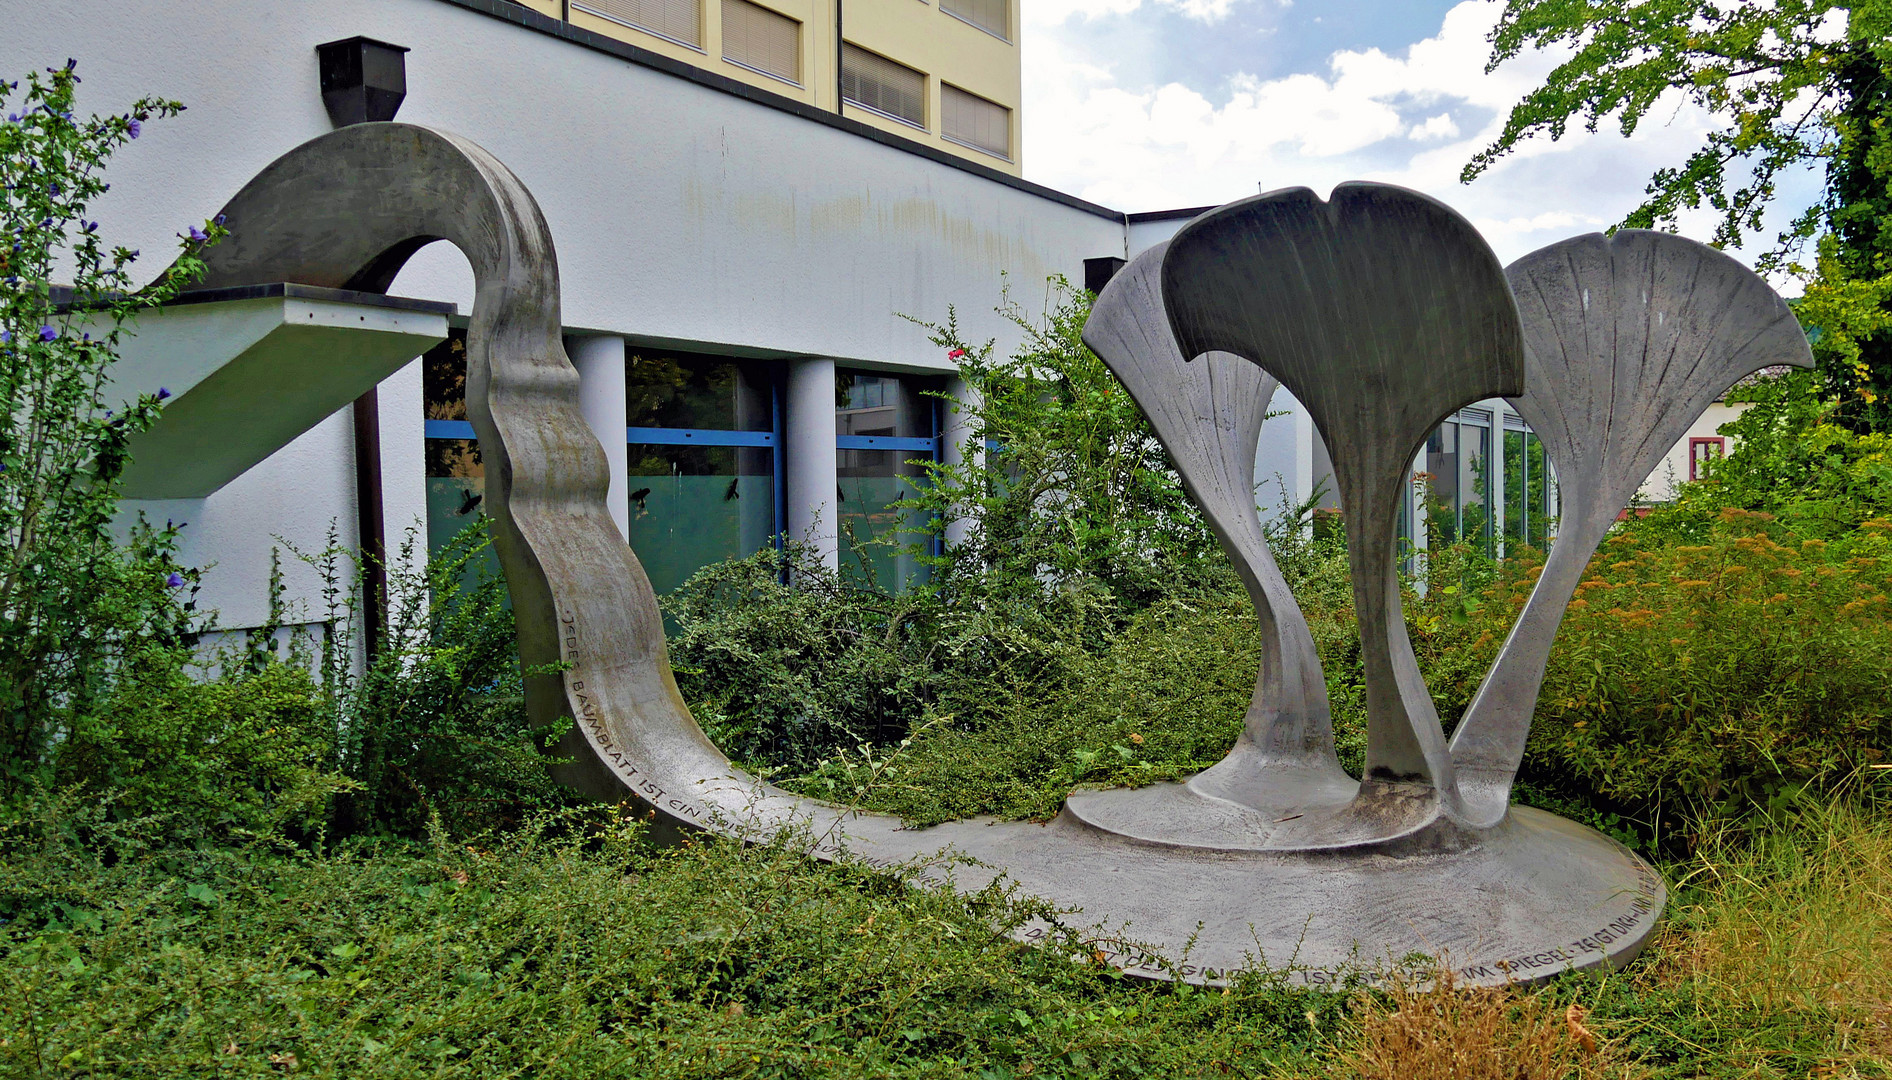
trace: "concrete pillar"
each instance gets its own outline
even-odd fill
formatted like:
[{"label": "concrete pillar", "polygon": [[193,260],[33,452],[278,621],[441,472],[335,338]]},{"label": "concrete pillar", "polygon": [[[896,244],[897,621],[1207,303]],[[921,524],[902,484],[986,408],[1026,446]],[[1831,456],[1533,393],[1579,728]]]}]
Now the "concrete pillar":
[{"label": "concrete pillar", "polygon": [[813,358],[792,363],[787,380],[784,453],[788,540],[807,543],[830,569],[839,568],[836,427],[836,374],[833,359]]},{"label": "concrete pillar", "polygon": [[[949,400],[942,402],[941,431],[942,463],[948,466],[972,465],[976,468],[983,465],[985,448],[982,442],[968,444],[975,434],[975,415],[982,401],[977,390],[961,378],[955,377],[948,381],[947,390]],[[948,546],[957,546],[964,543],[970,531],[971,521],[964,516],[947,521],[944,538]]]},{"label": "concrete pillar", "polygon": [[629,526],[626,367],[626,344],[623,337],[600,335],[568,339],[568,351],[581,379],[580,395],[583,417],[604,448],[610,474],[610,485],[607,501],[608,509],[622,536],[628,537]]}]

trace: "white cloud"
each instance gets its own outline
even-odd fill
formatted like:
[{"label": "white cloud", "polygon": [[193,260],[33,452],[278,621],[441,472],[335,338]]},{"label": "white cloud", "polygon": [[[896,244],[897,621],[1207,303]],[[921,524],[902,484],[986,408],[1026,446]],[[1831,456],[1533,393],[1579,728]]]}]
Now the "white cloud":
[{"label": "white cloud", "polygon": [[1422,141],[1440,138],[1456,138],[1461,132],[1449,113],[1442,113],[1429,119],[1420,124],[1413,126],[1407,134],[1413,140]]},{"label": "white cloud", "polygon": [[[1028,0],[1021,13],[1026,26],[1050,27],[1060,25],[1074,17],[1091,18],[1130,14],[1147,6],[1172,8],[1187,16],[1211,23],[1227,16],[1234,5],[1234,0]],[[1278,0],[1281,7],[1291,6],[1292,0]]]},{"label": "white cloud", "polygon": [[[1370,179],[1410,186],[1441,198],[1477,222],[1505,260],[1573,233],[1606,227],[1639,204],[1647,178],[1661,165],[1675,164],[1698,144],[1710,118],[1682,101],[1660,105],[1633,138],[1625,139],[1607,124],[1595,135],[1576,127],[1557,144],[1537,139],[1507,156],[1472,186],[1457,182],[1462,165],[1497,136],[1509,108],[1553,68],[1555,56],[1526,55],[1486,74],[1487,37],[1500,7],[1484,0],[1468,0],[1448,11],[1438,32],[1394,56],[1377,49],[1334,53],[1325,70],[1265,78],[1230,72],[1219,102],[1187,86],[1132,87],[1119,85],[1108,56],[1085,55],[1074,36],[1059,33],[1056,10],[1128,13],[1157,0],[1033,0],[1025,43],[1025,166],[1031,178],[1128,212],[1217,203],[1265,189],[1303,184],[1323,193],[1344,180]],[[1159,0],[1192,14],[1230,10],[1226,0]],[[1705,240],[1713,230],[1712,218],[1702,213],[1683,220],[1684,231]]]}]

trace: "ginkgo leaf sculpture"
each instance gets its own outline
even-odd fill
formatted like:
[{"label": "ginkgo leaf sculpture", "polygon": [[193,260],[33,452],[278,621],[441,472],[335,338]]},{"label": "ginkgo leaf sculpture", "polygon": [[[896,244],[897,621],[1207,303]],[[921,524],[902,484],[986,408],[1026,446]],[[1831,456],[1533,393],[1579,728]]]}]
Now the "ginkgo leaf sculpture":
[{"label": "ginkgo leaf sculpture", "polygon": [[[1471,225],[1437,201],[1387,185],[1343,184],[1328,201],[1297,188],[1212,210],[1130,265],[1101,295],[1085,336],[1141,405],[1249,589],[1264,644],[1243,738],[1223,762],[1185,783],[1074,794],[1052,822],[954,822],[928,829],[785,792],[737,769],[704,735],[675,687],[654,592],[605,508],[605,461],[579,407],[578,379],[560,343],[559,282],[550,231],[526,187],[490,154],[454,136],[409,124],[361,124],[308,142],[267,167],[225,209],[233,237],[208,255],[211,285],[284,281],[381,291],[418,247],[441,238],[466,251],[477,282],[469,336],[468,407],[488,467],[486,496],[529,670],[528,706],[541,724],[568,721],[566,778],[597,797],[634,801],[671,824],[751,840],[783,836],[817,855],[897,868],[912,882],[976,891],[1000,879],[1052,900],[1090,930],[1085,955],[1148,976],[1221,983],[1235,967],[1275,964],[1311,986],[1430,955],[1476,985],[1624,962],[1642,947],[1666,898],[1660,877],[1632,853],[1588,828],[1506,801],[1558,612],[1596,538],[1658,453],[1728,381],[1764,364],[1805,362],[1804,340],[1771,290],[1723,257],[1669,237],[1582,238],[1519,262],[1508,279]],[[1393,515],[1419,441],[1454,408],[1489,395],[1515,396],[1563,473],[1565,522],[1544,581],[1450,749],[1406,638],[1399,604]],[[1366,777],[1355,781],[1336,762],[1325,683],[1306,623],[1269,554],[1253,503],[1255,442],[1277,378],[1312,412],[1331,448],[1345,515],[1370,699]],[[1054,940],[1035,922],[1018,929],[1026,940]]]},{"label": "ginkgo leaf sculpture", "polygon": [[[1083,337],[1123,384],[1146,415],[1250,594],[1260,626],[1262,655],[1256,686],[1240,739],[1227,758],[1186,785],[1074,793],[1068,804],[1072,814],[1098,827],[1151,840],[1186,837],[1200,844],[1223,832],[1234,842],[1252,846],[1264,835],[1283,845],[1307,828],[1298,824],[1311,806],[1345,807],[1357,787],[1341,768],[1335,753],[1327,690],[1312,635],[1268,549],[1255,504],[1255,447],[1277,380],[1255,365],[1231,353],[1211,353],[1189,361],[1177,346],[1162,297],[1160,276],[1168,244],[1163,242],[1138,256],[1117,274],[1097,298]],[[1285,823],[1276,820],[1295,810],[1301,815]]]},{"label": "ginkgo leaf sculpture", "polygon": [[1540,438],[1559,477],[1561,509],[1557,535],[1529,601],[1453,737],[1451,750],[1468,816],[1478,824],[1492,824],[1504,816],[1556,632],[1591,556],[1615,520],[1662,458],[1712,402],[1740,379],[1768,366],[1813,364],[1807,337],[1787,305],[1758,275],[1722,252],[1676,235],[1624,229],[1609,237],[1594,233],[1555,243],[1521,258],[1507,269],[1524,326],[1527,371],[1525,393],[1512,404]]}]

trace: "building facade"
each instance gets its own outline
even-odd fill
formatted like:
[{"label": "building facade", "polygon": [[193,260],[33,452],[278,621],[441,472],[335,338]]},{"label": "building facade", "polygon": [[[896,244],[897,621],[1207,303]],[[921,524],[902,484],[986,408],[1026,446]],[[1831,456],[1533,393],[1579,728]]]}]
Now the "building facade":
[{"label": "building facade", "polygon": [[[967,391],[921,324],[956,312],[964,337],[1013,348],[1019,329],[997,312],[1010,299],[1031,306],[1054,274],[1080,284],[1099,261],[1127,259],[1168,237],[1204,208],[1126,215],[1019,178],[1017,0],[302,0],[239,8],[226,0],[72,0],[23,10],[0,43],[0,73],[78,59],[85,110],[112,112],[149,93],[186,102],[182,117],[153,125],[113,163],[114,192],[94,209],[112,240],[157,253],[187,224],[209,216],[271,160],[333,126],[321,95],[316,46],[359,36],[404,47],[406,94],[398,119],[442,128],[480,143],[518,174],[543,208],[558,249],[567,350],[579,372],[586,412],[612,468],[610,509],[661,593],[703,566],[794,537],[834,564],[847,539],[898,538],[904,522],[889,506],[914,489],[926,459],[953,460],[966,446]],[[184,522],[184,559],[207,568],[202,604],[233,630],[270,621],[272,566],[279,572],[290,621],[320,619],[321,574],[292,551],[399,547],[410,531],[423,552],[477,519],[485,471],[465,413],[464,329],[472,277],[459,253],[436,243],[417,254],[382,298],[299,293],[215,299],[161,317],[129,345],[119,376],[127,390],[216,384],[209,374],[243,365],[256,389],[224,403],[210,441],[170,448],[164,476],[135,489],[127,511]],[[1540,445],[1505,404],[1491,400],[1463,410],[1419,451],[1402,530],[1417,548],[1465,537],[1500,553],[1554,536],[1556,489]],[[1332,492],[1331,467],[1309,416],[1283,392],[1257,446],[1257,501],[1266,513]],[[308,414],[340,372],[372,371],[373,395]],[[920,571],[896,545],[880,545],[865,572],[895,588]]]},{"label": "building facade", "polygon": [[1021,95],[1017,0],[722,0],[521,0],[519,5],[541,16],[640,48],[997,168],[1021,176],[1019,115]]}]

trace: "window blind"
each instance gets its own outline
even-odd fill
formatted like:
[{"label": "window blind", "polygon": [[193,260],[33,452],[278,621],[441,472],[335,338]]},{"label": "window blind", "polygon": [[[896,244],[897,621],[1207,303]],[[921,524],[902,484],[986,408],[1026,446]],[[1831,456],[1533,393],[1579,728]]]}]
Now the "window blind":
[{"label": "window blind", "polygon": [[1010,40],[1009,10],[1010,0],[939,0],[940,10],[972,24],[1002,39]]},{"label": "window blind", "polygon": [[925,95],[925,74],[849,44],[843,47],[842,93],[845,100],[924,128],[926,124]]},{"label": "window blind", "polygon": [[746,0],[722,0],[722,29],[724,59],[800,85],[800,22]]},{"label": "window blind", "polygon": [[1011,110],[1005,107],[947,84],[941,83],[941,133],[946,138],[1006,159],[1011,160]]},{"label": "window blind", "polygon": [[700,48],[702,40],[701,0],[575,0],[572,7]]}]

